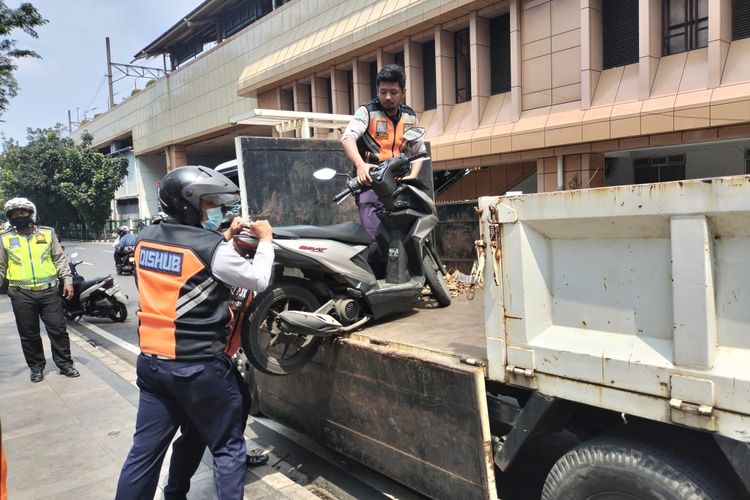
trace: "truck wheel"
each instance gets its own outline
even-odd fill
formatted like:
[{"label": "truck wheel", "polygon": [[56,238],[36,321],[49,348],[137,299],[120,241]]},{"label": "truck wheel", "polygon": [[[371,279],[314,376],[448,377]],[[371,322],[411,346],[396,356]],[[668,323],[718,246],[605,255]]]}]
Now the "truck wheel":
[{"label": "truck wheel", "polygon": [[305,288],[296,284],[282,283],[271,286],[253,300],[248,311],[249,318],[243,330],[242,345],[245,354],[254,367],[264,373],[272,375],[286,375],[304,367],[316,352],[320,342],[319,337],[282,333],[279,328],[277,314],[286,310],[315,311],[320,305],[315,295]]},{"label": "truck wheel", "polygon": [[426,280],[431,290],[433,295],[440,306],[443,307],[450,305],[451,301],[450,291],[446,283],[442,272],[433,258],[429,251],[425,251],[423,258],[423,268]]},{"label": "truck wheel", "polygon": [[581,444],[559,459],[549,473],[543,487],[542,500],[630,499],[691,500],[730,500],[737,497],[727,487],[725,482],[714,479],[707,471],[708,466],[696,464],[681,455],[669,453],[648,444],[623,438],[596,438]]}]

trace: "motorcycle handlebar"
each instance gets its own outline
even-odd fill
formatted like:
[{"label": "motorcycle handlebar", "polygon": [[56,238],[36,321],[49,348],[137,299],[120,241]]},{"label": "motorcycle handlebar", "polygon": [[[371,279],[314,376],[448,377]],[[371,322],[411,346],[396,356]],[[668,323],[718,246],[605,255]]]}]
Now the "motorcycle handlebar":
[{"label": "motorcycle handlebar", "polygon": [[338,193],[334,196],[333,200],[337,203],[341,201],[348,196],[351,192],[349,188],[347,186],[347,188]]}]

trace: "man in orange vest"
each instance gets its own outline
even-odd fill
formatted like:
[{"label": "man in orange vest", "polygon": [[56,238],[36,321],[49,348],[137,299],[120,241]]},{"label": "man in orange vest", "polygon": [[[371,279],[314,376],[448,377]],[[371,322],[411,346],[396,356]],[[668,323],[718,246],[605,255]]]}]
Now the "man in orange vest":
[{"label": "man in orange vest", "polygon": [[[421,140],[411,145],[410,151],[406,152],[407,144],[403,137],[403,132],[418,124],[415,112],[403,102],[405,95],[405,74],[398,65],[391,64],[383,67],[377,74],[376,81],[377,97],[359,107],[341,138],[342,145],[347,156],[354,166],[356,175],[361,185],[369,185],[372,180],[369,172],[371,167],[405,152],[410,154],[426,151],[425,146]],[[377,214],[383,210],[383,205],[372,190],[368,190],[357,196],[356,202],[359,209],[360,223],[375,240],[380,223]],[[376,242],[370,246],[369,262],[378,277],[385,276],[385,261]],[[413,163],[411,173],[405,178],[417,178],[423,161]]]},{"label": "man in orange vest", "polygon": [[[178,428],[185,427],[200,434],[213,456],[216,493],[220,500],[240,500],[243,496],[246,461],[246,449],[243,431],[243,402],[233,362],[225,352],[230,314],[228,305],[229,287],[236,286],[256,291],[263,291],[270,281],[273,259],[272,230],[267,221],[257,221],[251,225],[236,217],[225,235],[218,231],[225,209],[239,200],[239,188],[225,176],[206,167],[185,166],[168,173],[161,182],[159,200],[169,219],[147,227],[140,233],[135,252],[135,274],[141,306],[138,333],[141,352],[137,360],[137,382],[140,393],[133,445],[123,467],[117,487],[116,500],[153,498],[165,454]],[[247,227],[260,241],[252,264],[239,255],[227,239]],[[182,457],[173,455],[169,479],[189,486],[190,467],[179,463]],[[174,468],[189,477],[173,478]]]}]

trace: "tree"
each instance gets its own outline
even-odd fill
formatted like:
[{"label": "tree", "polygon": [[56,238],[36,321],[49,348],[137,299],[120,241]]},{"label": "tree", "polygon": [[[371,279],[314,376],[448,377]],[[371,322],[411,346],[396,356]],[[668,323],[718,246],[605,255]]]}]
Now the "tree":
[{"label": "tree", "polygon": [[110,203],[127,173],[128,161],[124,158],[109,158],[91,147],[92,136],[86,133],[82,137],[82,145],[77,145],[65,135],[63,125],[59,124],[52,129],[27,129],[27,145],[23,146],[12,140],[5,140],[4,150],[0,155],[0,166],[2,173],[0,188],[5,199],[17,196],[25,196],[36,204],[40,223],[62,228],[74,223],[84,222],[89,228],[101,229],[111,214]]},{"label": "tree", "polygon": [[70,200],[87,226],[95,228],[102,228],[111,213],[110,204],[114,196],[115,191],[120,187],[128,171],[128,159],[121,157],[108,157],[94,149],[90,148],[93,137],[87,132],[82,135],[82,143],[80,147],[67,148],[65,156],[66,160],[62,169],[56,174],[55,179],[59,183],[60,189]]},{"label": "tree", "polygon": [[17,68],[15,61],[21,58],[41,58],[38,54],[31,50],[16,48],[17,41],[7,37],[12,31],[19,29],[34,38],[39,38],[35,28],[48,23],[31,3],[23,3],[16,9],[8,8],[3,0],[0,0],[0,118],[7,108],[10,98],[17,96],[18,85],[13,73]]}]

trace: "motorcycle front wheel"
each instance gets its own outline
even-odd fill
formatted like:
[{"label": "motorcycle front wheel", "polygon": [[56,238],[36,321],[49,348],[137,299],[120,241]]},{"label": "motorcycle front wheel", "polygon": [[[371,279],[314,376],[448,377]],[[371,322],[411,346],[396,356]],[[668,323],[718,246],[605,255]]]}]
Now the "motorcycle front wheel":
[{"label": "motorcycle front wheel", "polygon": [[289,310],[314,311],[320,306],[317,297],[308,290],[300,285],[288,283],[277,283],[255,297],[248,311],[249,315],[243,329],[242,344],[244,354],[256,369],[270,375],[287,375],[300,369],[306,365],[316,352],[320,343],[320,338],[313,336],[305,336],[280,332],[278,316],[280,312]]},{"label": "motorcycle front wheel", "polygon": [[440,306],[443,307],[450,305],[451,301],[450,291],[444,278],[443,273],[429,251],[425,251],[423,258],[423,269],[427,283],[434,297]]}]

